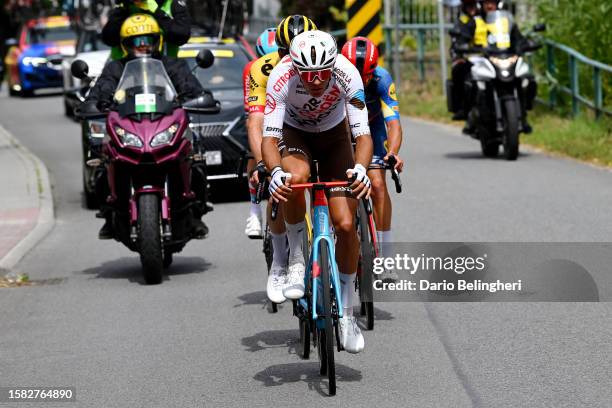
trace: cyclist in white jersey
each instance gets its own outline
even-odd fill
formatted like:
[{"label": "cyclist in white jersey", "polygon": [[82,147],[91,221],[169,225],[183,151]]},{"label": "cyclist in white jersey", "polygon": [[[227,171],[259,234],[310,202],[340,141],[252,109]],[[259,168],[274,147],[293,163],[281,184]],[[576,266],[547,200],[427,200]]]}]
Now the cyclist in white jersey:
[{"label": "cyclist in white jersey", "polygon": [[[359,198],[370,195],[371,183],[366,173],[373,154],[373,144],[370,136],[363,84],[358,70],[343,55],[338,55],[336,42],[330,34],[315,30],[302,33],[293,39],[289,54],[272,71],[268,80],[262,149],[263,157],[272,175],[270,191],[273,198],[284,203],[284,213],[290,249],[289,274],[283,293],[287,299],[300,299],[304,294],[304,280],[305,268],[301,245],[306,206],[303,192],[292,192],[290,183],[304,183],[309,181],[311,160],[317,159],[319,164],[318,173],[322,181],[341,181],[354,176],[355,180],[348,189],[331,190],[329,201],[330,215],[337,236],[336,257],[340,273],[343,314],[339,327],[343,346],[348,352],[356,353],[364,349],[364,339],[353,315],[353,303],[359,248],[354,219]],[[356,148],[354,156],[351,141],[351,134],[355,138]],[[281,137],[283,148],[282,158],[278,148]]]}]

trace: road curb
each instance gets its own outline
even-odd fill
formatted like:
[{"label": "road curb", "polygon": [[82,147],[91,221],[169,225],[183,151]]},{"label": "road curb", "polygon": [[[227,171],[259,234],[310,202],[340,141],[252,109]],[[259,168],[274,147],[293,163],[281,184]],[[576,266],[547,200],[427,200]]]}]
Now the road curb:
[{"label": "road curb", "polygon": [[0,270],[4,269],[10,272],[24,256],[33,248],[53,229],[55,222],[52,189],[48,171],[45,165],[41,160],[18,141],[10,132],[0,125],[0,137],[9,141],[11,145],[15,147],[14,151],[18,154],[26,165],[30,166],[36,176],[38,189],[39,205],[39,212],[36,224],[28,234],[0,260]]}]

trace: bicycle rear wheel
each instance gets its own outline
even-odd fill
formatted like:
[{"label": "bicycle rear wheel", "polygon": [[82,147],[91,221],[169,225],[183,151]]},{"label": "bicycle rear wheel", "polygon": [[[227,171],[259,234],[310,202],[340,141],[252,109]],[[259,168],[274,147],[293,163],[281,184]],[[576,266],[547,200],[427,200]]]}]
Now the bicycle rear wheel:
[{"label": "bicycle rear wheel", "polygon": [[330,266],[329,253],[326,241],[321,240],[319,261],[320,273],[320,278],[322,283],[323,307],[323,317],[319,317],[324,319],[323,329],[319,329],[318,338],[318,349],[320,361],[320,375],[327,375],[329,382],[329,395],[336,395],[336,379],[335,374],[334,351],[335,336],[333,330],[332,301],[332,297],[330,281]]},{"label": "bicycle rear wheel", "polygon": [[358,211],[358,226],[360,241],[360,255],[358,279],[358,283],[361,306],[361,315],[366,317],[366,328],[373,331],[374,325],[374,310],[373,301],[372,278],[373,265],[375,254],[374,242],[371,236],[369,228],[369,216],[365,208],[363,201],[360,201]]}]

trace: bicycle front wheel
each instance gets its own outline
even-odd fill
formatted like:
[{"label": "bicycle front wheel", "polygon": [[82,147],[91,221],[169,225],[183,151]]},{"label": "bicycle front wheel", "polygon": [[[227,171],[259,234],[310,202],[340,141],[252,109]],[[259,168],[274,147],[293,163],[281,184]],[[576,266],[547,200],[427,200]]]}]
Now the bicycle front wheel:
[{"label": "bicycle front wheel", "polygon": [[334,354],[334,346],[335,336],[333,330],[332,299],[332,294],[330,282],[330,265],[329,252],[326,241],[321,240],[319,256],[320,278],[322,283],[323,307],[323,316],[318,317],[324,320],[323,329],[319,329],[318,342],[318,349],[320,361],[320,375],[327,375],[329,382],[329,395],[336,395],[336,384]]}]

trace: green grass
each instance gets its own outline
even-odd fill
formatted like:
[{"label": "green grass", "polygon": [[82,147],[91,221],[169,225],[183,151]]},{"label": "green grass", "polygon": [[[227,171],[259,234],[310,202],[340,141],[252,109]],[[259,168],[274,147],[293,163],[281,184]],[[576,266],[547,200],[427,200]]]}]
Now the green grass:
[{"label": "green grass", "polygon": [[[529,112],[529,120],[534,130],[531,135],[521,135],[521,143],[537,147],[548,152],[554,153],[605,166],[612,167],[612,118],[603,118],[599,121],[595,121],[591,114],[584,114],[573,119],[548,110],[543,107],[538,107],[533,111]],[[399,95],[402,114],[443,123],[451,123],[459,127],[463,126],[463,122],[451,121],[451,114],[447,112],[445,99],[442,93],[442,89],[439,81],[421,83],[417,81],[406,81],[402,83],[401,91]]]}]

